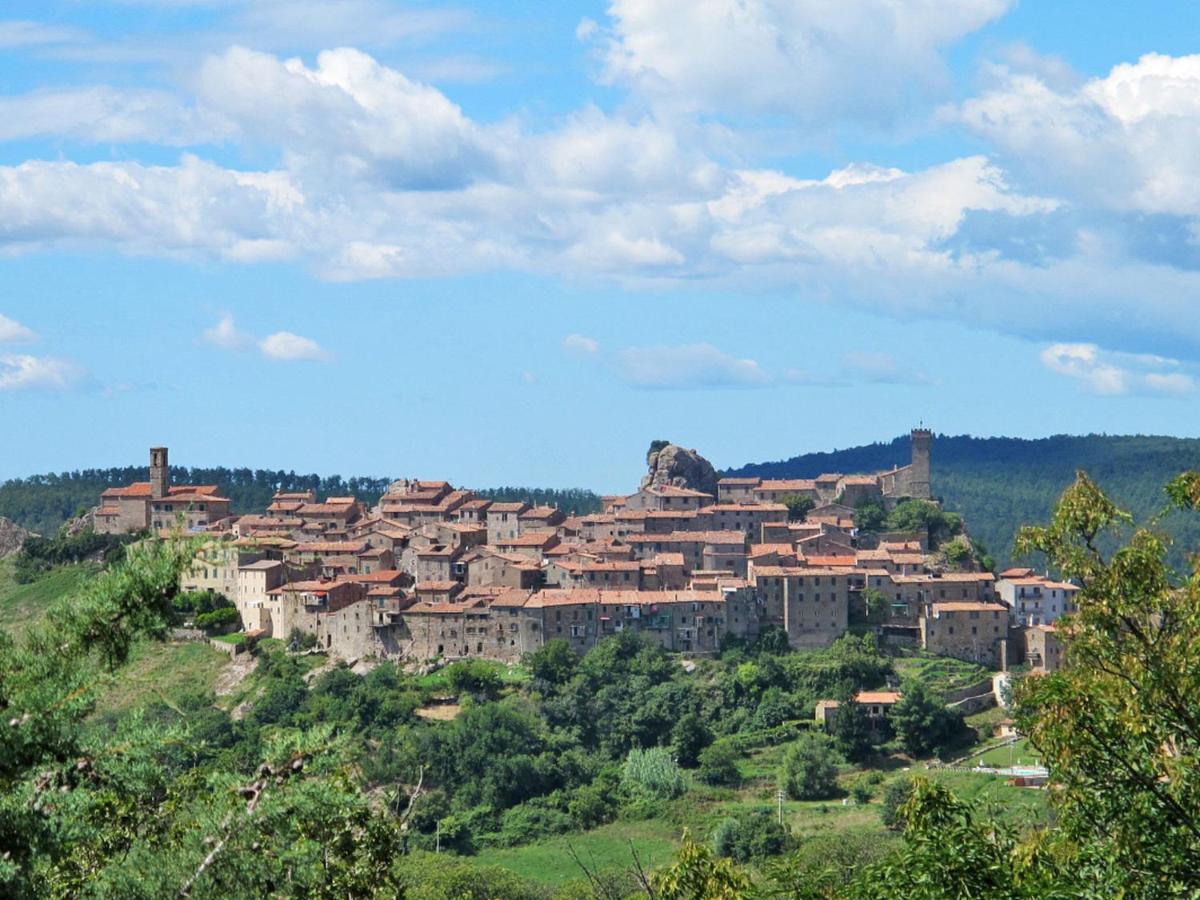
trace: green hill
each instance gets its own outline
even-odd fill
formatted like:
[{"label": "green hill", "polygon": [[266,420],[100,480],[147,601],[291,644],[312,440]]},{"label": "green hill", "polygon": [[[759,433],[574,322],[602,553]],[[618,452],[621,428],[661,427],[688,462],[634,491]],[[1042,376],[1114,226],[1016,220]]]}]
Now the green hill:
[{"label": "green hill", "polygon": [[[1184,469],[1200,468],[1200,439],[1158,436],[1062,435],[1040,439],[990,438],[937,435],[932,446],[932,478],[934,494],[942,499],[947,509],[964,514],[972,537],[985,543],[1000,564],[1012,561],[1012,540],[1019,525],[1042,523],[1047,519],[1060,492],[1073,481],[1075,470],[1083,469],[1123,507],[1145,522],[1165,507],[1164,483]],[[808,478],[827,472],[868,472],[908,463],[911,443],[906,435],[887,442],[824,453],[808,454],[781,461],[759,463],[728,470],[723,474],[777,478]],[[1177,536],[1176,563],[1182,561],[1184,549],[1200,547],[1200,522],[1175,514],[1162,521]]]}]

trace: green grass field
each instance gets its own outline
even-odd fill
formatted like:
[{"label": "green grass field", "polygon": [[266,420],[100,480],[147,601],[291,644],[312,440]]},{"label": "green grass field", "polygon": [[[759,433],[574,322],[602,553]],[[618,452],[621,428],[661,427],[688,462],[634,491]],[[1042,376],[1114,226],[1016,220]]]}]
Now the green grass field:
[{"label": "green grass field", "polygon": [[95,567],[85,564],[58,568],[27,584],[18,584],[13,577],[13,565],[11,560],[0,561],[0,628],[14,635],[20,634],[33,622],[38,620],[55,601],[78,591],[96,571]]},{"label": "green grass field", "polygon": [[1012,766],[1030,766],[1039,764],[1040,758],[1034,749],[1030,747],[1026,739],[1022,738],[1010,745],[996,747],[970,760],[972,765],[980,763],[986,766],[1000,768]]},{"label": "green grass field", "polygon": [[470,859],[481,865],[498,865],[547,884],[562,884],[583,879],[585,875],[571,859],[570,847],[588,867],[596,871],[618,871],[630,868],[634,863],[632,846],[646,871],[670,863],[682,837],[682,828],[660,819],[632,822],[614,822],[586,832],[556,837],[522,847],[487,849]]},{"label": "green grass field", "polygon": [[183,694],[211,692],[221,669],[229,662],[229,656],[201,642],[169,643],[143,640],[136,645],[127,665],[111,675],[103,675],[95,715],[128,711],[155,702],[175,703]]},{"label": "green grass field", "polygon": [[902,681],[920,680],[932,691],[938,693],[964,688],[976,683],[989,675],[989,670],[981,665],[952,658],[936,656],[922,651],[909,651],[910,654],[894,659],[894,666]]}]

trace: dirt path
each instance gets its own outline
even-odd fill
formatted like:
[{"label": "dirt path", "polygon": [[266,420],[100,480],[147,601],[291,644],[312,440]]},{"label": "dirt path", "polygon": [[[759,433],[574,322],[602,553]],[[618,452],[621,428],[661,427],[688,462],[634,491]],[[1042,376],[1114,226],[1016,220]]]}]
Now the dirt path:
[{"label": "dirt path", "polygon": [[234,655],[218,674],[214,689],[216,696],[226,696],[232,693],[245,679],[255,667],[257,663],[257,659],[249,653],[241,653]]}]

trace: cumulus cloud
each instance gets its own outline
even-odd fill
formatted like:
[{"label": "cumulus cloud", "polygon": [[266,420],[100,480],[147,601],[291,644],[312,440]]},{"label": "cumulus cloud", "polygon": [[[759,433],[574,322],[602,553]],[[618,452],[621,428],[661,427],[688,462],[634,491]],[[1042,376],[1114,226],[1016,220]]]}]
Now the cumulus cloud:
[{"label": "cumulus cloud", "polygon": [[72,361],[59,358],[24,355],[0,355],[0,391],[10,391],[29,389],[63,390],[77,383],[83,374],[82,368]]},{"label": "cumulus cloud", "polygon": [[277,361],[327,361],[332,358],[330,353],[313,340],[287,331],[280,331],[266,337],[258,342],[259,349],[266,358]]},{"label": "cumulus cloud", "polygon": [[12,319],[0,313],[0,343],[11,342],[27,342],[36,340],[36,334],[29,328]]},{"label": "cumulus cloud", "polygon": [[207,59],[200,72],[197,87],[200,106],[230,121],[248,141],[287,147],[292,166],[314,166],[323,177],[353,175],[399,189],[442,189],[465,184],[494,165],[494,146],[482,130],[439,90],[412,80],[358,50],[346,48],[321,52],[313,69],[297,59],[281,60],[272,55],[235,46],[222,55]]},{"label": "cumulus cloud", "polygon": [[[0,252],[60,247],[114,248],[124,253],[251,263],[292,259],[326,279],[410,278],[505,270],[656,285],[706,282],[731,291],[788,290],[800,300],[830,301],[892,316],[949,319],[1044,341],[1066,332],[1103,346],[1133,350],[1170,342],[1168,353],[1200,357],[1200,321],[1191,308],[1200,289],[1200,225],[1188,209],[1200,194],[1184,176],[1199,160],[1189,99],[1174,88],[1192,69],[1169,59],[1138,62],[1092,84],[1012,53],[996,87],[946,114],[996,142],[1002,158],[974,154],[910,170],[857,162],[815,178],[798,178],[728,153],[722,128],[635,102],[612,113],[588,106],[537,132],[518,122],[478,123],[442,92],[353,49],[328,51],[307,62],[236,47],[208,59],[175,104],[161,93],[97,94],[104,115],[85,114],[89,88],[0,100],[0,136],[57,132],[83,140],[227,141],[248,159],[276,161],[262,171],[240,171],[185,152],[177,163],[35,161],[0,167]],[[978,2],[950,11],[917,57],[932,62],[968,19],[997,14],[1006,4]],[[812,4],[793,4],[799,12],[760,0],[724,12],[772,17],[799,15]],[[922,3],[888,4],[907,26],[930,18]],[[1131,134],[1151,135],[1151,150],[1130,155]],[[846,35],[840,6],[820,28]]]},{"label": "cumulus cloud", "polygon": [[1200,55],[1173,57],[1153,53],[1114,67],[1108,75],[1072,84],[1057,83],[1040,71],[1001,68],[999,85],[945,113],[989,140],[1006,154],[1006,159],[1031,182],[1045,185],[1089,205],[1125,211],[1200,216]]},{"label": "cumulus cloud", "polygon": [[1107,352],[1092,343],[1058,343],[1047,347],[1040,354],[1041,363],[1050,371],[1078,380],[1090,393],[1112,396],[1139,393],[1178,395],[1192,393],[1196,388],[1195,378],[1180,370],[1181,363],[1177,360],[1157,356]]},{"label": "cumulus cloud", "polygon": [[598,41],[605,79],[627,85],[659,106],[690,111],[726,113],[782,113],[807,123],[853,120],[892,123],[911,103],[946,83],[942,54],[946,48],[1007,11],[1011,0],[963,0],[950,4],[933,0],[862,0],[852,3],[831,3],[826,0],[714,0],[700,4],[689,0],[614,0],[608,10],[612,25],[606,31],[587,19],[576,31],[583,40]]},{"label": "cumulus cloud", "polygon": [[771,379],[754,359],[738,359],[707,343],[674,346],[632,347],[619,351],[615,362],[617,374],[625,381],[635,387],[661,389],[735,388],[761,387],[770,383]]},{"label": "cumulus cloud", "polygon": [[233,316],[229,313],[222,313],[216,325],[204,330],[201,337],[202,341],[222,349],[233,350],[241,350],[247,348],[252,342],[252,338],[236,327]]},{"label": "cumulus cloud", "polygon": [[595,356],[599,351],[599,343],[595,340],[591,338],[577,333],[569,334],[564,340],[563,345],[564,349],[573,354],[579,356]]}]

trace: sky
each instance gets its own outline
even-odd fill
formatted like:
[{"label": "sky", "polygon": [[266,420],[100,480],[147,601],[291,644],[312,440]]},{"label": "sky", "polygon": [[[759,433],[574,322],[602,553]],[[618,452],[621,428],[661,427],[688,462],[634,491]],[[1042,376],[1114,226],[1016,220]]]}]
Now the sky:
[{"label": "sky", "polygon": [[922,422],[942,433],[1033,437],[1059,433],[1200,434],[1200,5],[1192,0],[1088,3],[1065,0],[657,0],[441,3],[376,0],[6,0],[0,21],[0,477],[140,462],[151,444],[170,446],[172,463],[431,478],[477,487],[519,484],[617,491],[635,488],[649,441],[662,438],[699,449],[720,468],[889,439]]}]

